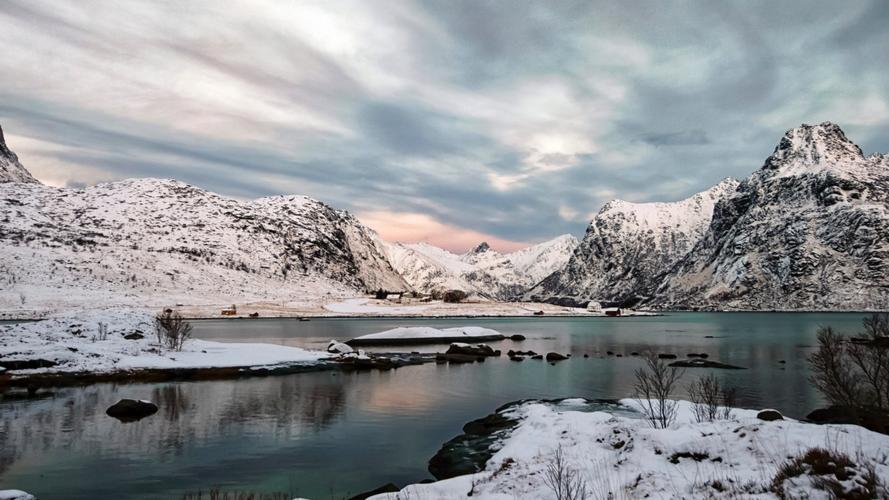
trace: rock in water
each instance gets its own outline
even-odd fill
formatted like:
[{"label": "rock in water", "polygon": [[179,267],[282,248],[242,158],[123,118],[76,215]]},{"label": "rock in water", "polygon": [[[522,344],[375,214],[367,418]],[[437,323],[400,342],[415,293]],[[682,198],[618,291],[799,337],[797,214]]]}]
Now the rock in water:
[{"label": "rock in water", "polygon": [[134,422],[155,414],[158,410],[157,405],[148,401],[129,399],[122,399],[107,409],[106,414],[125,423]]},{"label": "rock in water", "polygon": [[500,356],[501,351],[496,350],[485,344],[481,344],[471,345],[463,343],[452,343],[446,352],[446,355],[452,355],[483,356],[491,357],[494,356]]},{"label": "rock in water", "polygon": [[568,359],[568,356],[553,352],[551,352],[546,354],[546,358],[544,358],[548,361],[559,361]]},{"label": "rock in water", "polygon": [[0,500],[37,500],[36,497],[26,492],[19,490],[14,490],[0,490]]},{"label": "rock in water", "polygon": [[327,351],[331,353],[342,354],[349,354],[354,352],[353,348],[347,344],[340,342],[336,340],[331,340],[327,347]]}]

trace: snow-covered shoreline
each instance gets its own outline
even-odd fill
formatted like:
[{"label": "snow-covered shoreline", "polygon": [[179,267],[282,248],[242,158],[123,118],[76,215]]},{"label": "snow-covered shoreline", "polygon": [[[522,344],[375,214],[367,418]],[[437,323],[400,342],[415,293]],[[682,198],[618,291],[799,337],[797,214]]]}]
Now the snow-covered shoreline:
[{"label": "snow-covered shoreline", "polygon": [[332,356],[328,353],[272,344],[211,342],[195,339],[187,340],[180,352],[159,345],[154,332],[154,311],[140,309],[119,308],[102,310],[88,310],[55,314],[41,321],[0,325],[0,366],[6,366],[5,373],[16,377],[26,377],[53,374],[105,374],[146,370],[209,369],[217,368],[307,366],[320,363]]},{"label": "snow-covered shoreline", "polygon": [[[578,398],[552,403],[533,401],[507,407],[502,414],[520,422],[499,443],[482,471],[426,484],[416,484],[405,487],[400,492],[372,496],[373,500],[394,500],[398,498],[450,499],[468,497],[493,500],[520,498],[556,498],[544,479],[557,451],[564,457],[566,468],[575,471],[588,487],[588,498],[777,498],[776,483],[794,498],[828,498],[827,492],[817,489],[815,477],[805,474],[780,480],[779,470],[794,458],[812,449],[822,449],[852,458],[857,467],[842,487],[853,488],[863,484],[869,470],[885,482],[889,474],[889,437],[852,425],[819,425],[791,420],[766,421],[758,419],[756,410],[734,409],[731,420],[695,423],[692,403],[680,400],[677,421],[666,429],[654,429],[643,419],[612,411],[596,411],[595,403]],[[638,400],[625,399],[619,402],[630,409],[639,409]]]}]

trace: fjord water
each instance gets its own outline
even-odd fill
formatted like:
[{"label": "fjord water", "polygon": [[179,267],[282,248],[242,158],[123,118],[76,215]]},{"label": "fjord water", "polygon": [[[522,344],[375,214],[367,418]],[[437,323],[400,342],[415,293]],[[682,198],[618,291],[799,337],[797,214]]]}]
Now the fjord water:
[{"label": "fjord water", "polygon": [[[195,325],[196,337],[222,341],[267,342],[323,349],[331,338],[346,339],[399,326],[423,325],[437,327],[477,325],[528,336],[525,342],[494,342],[495,348],[570,353],[573,359],[552,365],[541,361],[512,362],[505,357],[475,364],[410,366],[387,372],[322,372],[233,380],[147,384],[104,384],[58,389],[38,399],[0,401],[0,488],[22,488],[43,499],[180,498],[185,493],[217,487],[284,492],[315,499],[343,498],[391,481],[400,484],[427,479],[426,463],[444,441],[459,433],[464,422],[486,415],[501,404],[518,399],[567,397],[618,398],[631,396],[634,370],[641,363],[629,353],[651,350],[680,356],[704,351],[712,359],[749,368],[745,370],[713,370],[725,383],[741,388],[739,406],[755,408],[770,407],[799,418],[822,403],[809,381],[805,357],[813,350],[818,326],[830,325],[847,334],[858,332],[863,313],[677,313],[654,317],[595,318],[317,319],[307,322],[285,319],[199,321]],[[105,415],[105,409],[122,397],[149,399],[160,405],[159,413],[137,423],[123,424]],[[690,368],[683,379],[686,383],[711,370]],[[410,350],[435,351],[445,347],[423,347]],[[605,355],[608,350],[624,357]]]}]

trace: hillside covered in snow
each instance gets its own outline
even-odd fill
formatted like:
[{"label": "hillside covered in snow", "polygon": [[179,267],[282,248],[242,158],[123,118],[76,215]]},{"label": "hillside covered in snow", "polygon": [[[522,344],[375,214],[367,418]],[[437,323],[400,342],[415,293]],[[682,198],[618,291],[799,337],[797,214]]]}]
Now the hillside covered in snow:
[{"label": "hillside covered in snow", "polygon": [[0,263],[0,309],[50,309],[76,305],[158,305],[243,302],[261,300],[298,302],[307,298],[353,296],[361,292],[378,289],[403,290],[409,287],[387,261],[383,241],[348,212],[336,210],[316,200],[300,196],[277,196],[248,201],[233,200],[171,179],[133,179],[76,189],[48,187],[37,182],[16,162],[11,163],[9,182],[0,183],[0,251],[5,257]]},{"label": "hillside covered in snow", "polygon": [[513,252],[504,254],[494,251],[484,242],[468,252],[460,255],[424,243],[408,244],[397,243],[388,245],[388,255],[393,266],[415,290],[425,293],[432,293],[455,289],[483,298],[495,300],[515,300],[545,277],[565,265],[578,242],[572,235],[562,235],[554,239]]}]

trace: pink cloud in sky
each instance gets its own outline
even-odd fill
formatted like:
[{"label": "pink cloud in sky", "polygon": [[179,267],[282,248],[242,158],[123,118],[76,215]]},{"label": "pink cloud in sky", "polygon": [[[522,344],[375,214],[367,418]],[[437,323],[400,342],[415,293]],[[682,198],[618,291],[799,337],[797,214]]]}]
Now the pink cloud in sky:
[{"label": "pink cloud in sky", "polygon": [[384,240],[408,243],[425,242],[458,253],[466,252],[484,240],[495,250],[502,252],[509,252],[529,246],[529,243],[506,240],[490,235],[475,231],[444,224],[425,214],[416,213],[381,211],[372,211],[355,214],[363,223],[378,232]]}]

